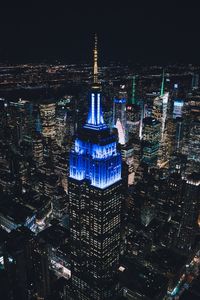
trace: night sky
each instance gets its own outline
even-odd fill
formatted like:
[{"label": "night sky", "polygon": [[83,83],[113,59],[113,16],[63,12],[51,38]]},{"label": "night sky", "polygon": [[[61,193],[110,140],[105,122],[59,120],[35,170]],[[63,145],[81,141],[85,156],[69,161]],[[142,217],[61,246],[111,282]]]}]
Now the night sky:
[{"label": "night sky", "polygon": [[48,1],[43,0],[37,1],[7,1],[1,1],[0,14],[0,62],[6,60],[12,62],[24,61],[61,60],[68,63],[90,61],[93,42],[93,33],[97,31],[99,38],[99,45],[102,61],[118,60],[124,62],[132,61],[150,63],[189,62],[200,63],[200,25],[199,8],[191,1],[180,1],[130,0],[114,1],[110,0],[104,1],[78,1],[60,0]]}]

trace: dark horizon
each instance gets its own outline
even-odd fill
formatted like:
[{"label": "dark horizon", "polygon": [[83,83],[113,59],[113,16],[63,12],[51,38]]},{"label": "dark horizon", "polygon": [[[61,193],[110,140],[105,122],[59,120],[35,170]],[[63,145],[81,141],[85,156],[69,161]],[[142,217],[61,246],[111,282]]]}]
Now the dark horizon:
[{"label": "dark horizon", "polygon": [[93,46],[93,34],[97,31],[99,38],[99,50],[102,61],[115,61],[139,63],[154,63],[165,64],[173,62],[184,63],[200,63],[200,44],[198,40],[198,32],[200,28],[198,20],[198,8],[194,5],[187,5],[183,3],[169,1],[164,5],[157,1],[152,2],[142,1],[133,4],[131,0],[126,3],[117,4],[101,2],[99,5],[89,1],[84,1],[84,4],[78,1],[68,4],[64,4],[58,1],[57,5],[47,4],[45,0],[40,6],[37,2],[16,4],[3,3],[1,10],[1,14],[0,25],[2,29],[0,51],[0,62],[8,61],[8,62],[55,61],[63,61],[68,63],[87,62],[91,61],[91,50]]}]

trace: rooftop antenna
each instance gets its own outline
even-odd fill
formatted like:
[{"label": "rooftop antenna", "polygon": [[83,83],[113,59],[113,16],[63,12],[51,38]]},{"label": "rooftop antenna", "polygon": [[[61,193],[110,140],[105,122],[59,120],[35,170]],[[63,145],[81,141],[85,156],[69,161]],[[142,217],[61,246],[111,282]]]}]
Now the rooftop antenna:
[{"label": "rooftop antenna", "polygon": [[97,35],[95,32],[95,44],[93,52],[94,52],[94,58],[93,73],[93,80],[94,84],[98,84],[98,55],[97,40]]}]

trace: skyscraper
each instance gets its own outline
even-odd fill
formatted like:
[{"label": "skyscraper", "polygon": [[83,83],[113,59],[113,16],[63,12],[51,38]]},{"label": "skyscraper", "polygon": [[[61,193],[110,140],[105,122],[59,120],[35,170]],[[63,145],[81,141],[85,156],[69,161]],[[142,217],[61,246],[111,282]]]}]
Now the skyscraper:
[{"label": "skyscraper", "polygon": [[139,138],[139,130],[141,122],[140,121],[141,115],[141,111],[140,106],[137,100],[136,95],[136,76],[133,76],[132,87],[132,95],[130,100],[126,107],[127,119],[127,123],[128,131],[131,139],[133,137],[137,139]]},{"label": "skyscraper", "polygon": [[86,123],[82,129],[78,131],[73,147],[70,154],[69,198],[70,222],[71,246],[71,270],[72,274],[71,283],[71,290],[69,299],[99,300],[108,299],[112,299],[118,290],[117,269],[119,265],[120,243],[120,221],[121,199],[121,156],[117,149],[116,135],[110,132],[104,121],[101,104],[101,89],[98,83],[97,50],[97,38],[95,35],[94,64],[94,81],[90,95],[90,105],[88,117]]},{"label": "skyscraper", "polygon": [[39,115],[38,114],[36,121],[35,131],[32,138],[32,147],[33,161],[35,165],[37,168],[41,166],[43,163],[43,140],[41,132],[41,127]]},{"label": "skyscraper", "polygon": [[117,128],[118,132],[119,143],[122,145],[126,144],[128,140],[128,136],[126,120],[126,99],[124,96],[124,92],[122,91],[120,91],[118,97],[115,98],[113,104],[113,126],[115,126]]},{"label": "skyscraper", "polygon": [[197,73],[193,73],[192,80],[192,90],[198,89],[199,87],[199,74]]},{"label": "skyscraper", "polygon": [[167,139],[166,124],[168,107],[168,103],[169,93],[165,91],[165,84],[164,86],[165,81],[165,77],[164,70],[163,71],[162,80],[160,92],[160,96],[155,98],[153,102],[153,108],[152,113],[153,117],[161,123],[161,129],[160,142],[158,154],[158,159],[157,163],[158,167],[162,168],[168,166],[168,154]]},{"label": "skyscraper", "polygon": [[56,133],[55,130],[55,112],[56,106],[54,102],[50,100],[46,100],[39,106],[40,108],[40,113],[42,124],[42,133],[45,138],[54,138]]},{"label": "skyscraper", "polygon": [[143,161],[149,165],[156,165],[158,156],[159,145],[161,128],[161,123],[157,120],[153,118],[149,117],[145,118],[144,117],[143,126]]},{"label": "skyscraper", "polygon": [[161,122],[161,139],[163,139],[166,125],[167,112],[169,93],[165,92],[164,91],[165,87],[164,84],[165,80],[164,71],[163,72],[161,87],[160,92],[160,96],[155,98],[153,102],[153,109],[152,114],[154,118]]}]

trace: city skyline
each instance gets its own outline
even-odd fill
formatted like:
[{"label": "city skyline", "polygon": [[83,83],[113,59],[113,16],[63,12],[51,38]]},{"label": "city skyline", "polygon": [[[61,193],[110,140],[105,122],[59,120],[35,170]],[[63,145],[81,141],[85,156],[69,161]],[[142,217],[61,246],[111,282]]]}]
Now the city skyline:
[{"label": "city skyline", "polygon": [[149,66],[138,68],[136,74],[131,67],[115,64],[105,67],[98,67],[97,35],[93,36],[93,65],[29,64],[15,65],[3,64],[0,69],[2,81],[0,83],[0,114],[1,118],[0,141],[0,292],[6,300],[40,300],[84,300],[123,300],[127,299],[174,300],[178,296],[182,300],[189,290],[192,296],[196,293],[195,282],[199,283],[200,249],[198,241],[200,221],[199,198],[200,177],[199,172],[200,135],[199,118],[200,114],[199,67],[192,65],[170,65],[164,70],[159,66]]},{"label": "city skyline", "polygon": [[164,5],[156,1],[149,2],[99,3],[93,1],[62,3],[58,0],[56,4],[31,2],[13,6],[5,4],[0,21],[3,25],[2,43],[0,50],[0,299],[8,300],[200,300],[200,66],[197,62],[199,49],[197,35],[199,28],[195,6],[168,2]]}]

